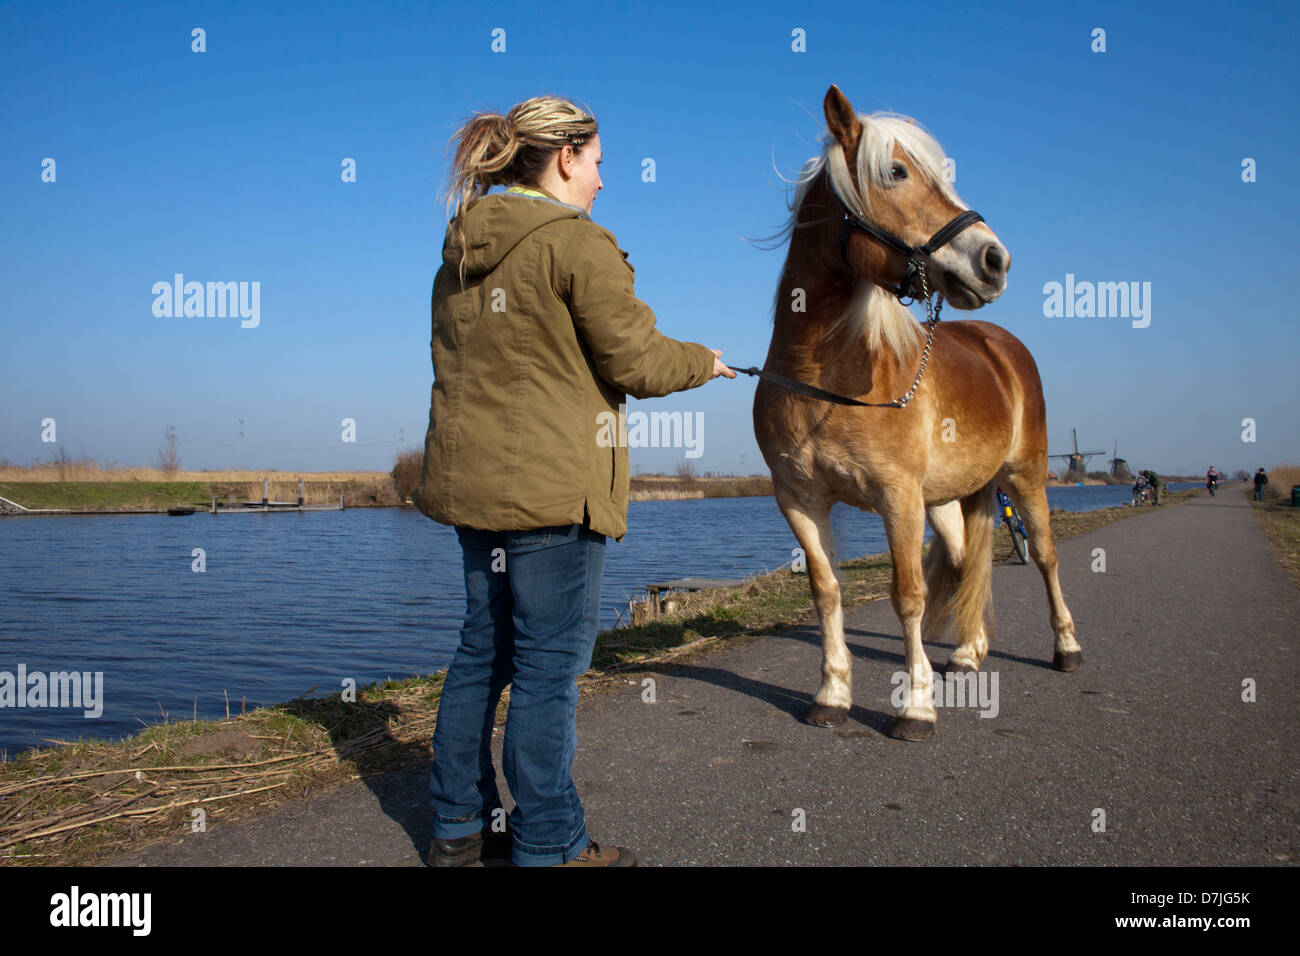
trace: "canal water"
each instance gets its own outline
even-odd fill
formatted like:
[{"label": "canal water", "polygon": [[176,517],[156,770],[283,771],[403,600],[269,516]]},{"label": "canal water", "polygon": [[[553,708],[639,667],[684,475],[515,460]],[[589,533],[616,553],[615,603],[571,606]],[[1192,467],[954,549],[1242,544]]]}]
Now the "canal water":
[{"label": "canal water", "polygon": [[[0,577],[6,588],[0,607],[0,676],[69,671],[102,673],[102,714],[86,718],[83,708],[0,706],[0,746],[11,756],[48,738],[123,737],[168,714],[178,718],[225,716],[227,695],[236,714],[243,699],[248,707],[338,690],[344,677],[365,683],[428,674],[445,667],[454,652],[464,610],[461,556],[454,529],[433,522],[411,507],[288,514],[34,517],[0,519]],[[613,627],[648,582],[691,576],[740,579],[789,564],[797,543],[771,497],[632,502],[624,541],[607,543],[601,626]],[[880,517],[839,505],[831,513],[839,560],[887,550]],[[1089,511],[1129,500],[1126,485],[1049,488],[1051,507]],[[194,571],[200,548],[205,571]]]}]

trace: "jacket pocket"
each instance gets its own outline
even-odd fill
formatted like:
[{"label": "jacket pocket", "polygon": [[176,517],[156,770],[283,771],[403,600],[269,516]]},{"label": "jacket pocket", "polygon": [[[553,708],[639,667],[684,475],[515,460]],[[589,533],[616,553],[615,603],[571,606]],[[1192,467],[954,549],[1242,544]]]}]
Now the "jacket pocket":
[{"label": "jacket pocket", "polygon": [[611,501],[615,499],[618,486],[619,458],[617,443],[611,445],[610,451],[612,456],[611,467],[611,480],[609,492]]}]

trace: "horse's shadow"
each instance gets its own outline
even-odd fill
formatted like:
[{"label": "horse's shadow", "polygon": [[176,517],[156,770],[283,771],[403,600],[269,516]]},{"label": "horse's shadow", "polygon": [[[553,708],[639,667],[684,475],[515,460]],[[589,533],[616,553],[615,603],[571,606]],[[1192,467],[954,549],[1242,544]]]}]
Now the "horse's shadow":
[{"label": "horse's shadow", "polygon": [[[697,680],[741,693],[778,709],[797,722],[804,723],[812,704],[812,694],[752,678],[742,677],[729,670],[692,664],[675,664],[661,668],[675,676]],[[858,660],[889,665],[890,673],[907,668],[900,635],[858,628],[845,628],[846,637],[875,638],[899,644],[898,652],[859,643],[846,642],[850,654]],[[849,719],[885,735],[894,723],[895,715],[853,704],[848,713]],[[814,627],[802,626],[787,629],[770,637],[793,640],[820,647],[820,632]],[[1053,666],[1049,662],[991,649],[986,659],[990,658],[1048,669]],[[926,648],[944,649],[943,661],[931,660],[931,666],[938,673],[942,673],[947,658],[956,647],[952,644],[932,642]]]},{"label": "horse's shadow", "polygon": [[[662,670],[676,677],[695,680],[737,692],[778,709],[798,723],[804,723],[812,703],[811,694],[753,678],[744,677],[723,669],[695,664],[678,664]],[[848,714],[849,718],[883,735],[893,723],[893,715],[853,704]]]},{"label": "horse's shadow", "polygon": [[[984,660],[995,659],[1050,670],[1054,669],[1051,661],[1038,658],[1029,658],[991,647]],[[902,644],[902,636],[852,628],[845,628],[846,637],[851,634],[866,637],[873,637],[892,641]],[[927,642],[927,648],[945,648],[944,663],[937,663],[931,658],[931,666],[937,670],[942,670],[947,659],[956,648],[955,644],[943,642]],[[850,652],[859,657],[870,657],[869,650],[858,645],[848,644]],[[875,652],[874,656],[883,658],[887,657],[905,662],[904,654],[891,655]],[[817,632],[812,632],[810,642],[819,643],[821,638]]]},{"label": "horse's shadow", "polygon": [[[845,627],[846,645],[851,655],[862,660],[891,662],[905,666],[905,655],[902,651],[893,653],[858,644],[847,642],[849,635],[887,640],[902,645],[903,641],[901,635]],[[1050,670],[1054,667],[1051,662],[1043,659],[1025,657],[991,647],[985,660],[994,659]],[[819,646],[821,642],[820,634],[815,628],[791,628],[777,636]],[[926,642],[927,649],[944,649],[943,661],[937,661],[929,655],[932,668],[937,671],[942,671],[947,659],[956,648],[953,643],[937,642]]]}]

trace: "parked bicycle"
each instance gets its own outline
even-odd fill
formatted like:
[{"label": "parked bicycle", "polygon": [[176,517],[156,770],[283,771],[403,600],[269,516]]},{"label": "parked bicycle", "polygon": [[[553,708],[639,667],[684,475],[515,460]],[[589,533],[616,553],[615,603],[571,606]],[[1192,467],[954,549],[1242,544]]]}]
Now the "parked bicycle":
[{"label": "parked bicycle", "polygon": [[1014,550],[1022,564],[1028,564],[1027,534],[1020,516],[1006,493],[999,487],[996,492],[1002,520],[1010,535]]}]

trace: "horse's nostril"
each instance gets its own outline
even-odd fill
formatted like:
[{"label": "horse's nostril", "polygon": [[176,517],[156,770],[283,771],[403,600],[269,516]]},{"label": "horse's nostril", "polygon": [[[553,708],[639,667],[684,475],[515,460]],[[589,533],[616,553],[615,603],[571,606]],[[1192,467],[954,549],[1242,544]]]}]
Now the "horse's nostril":
[{"label": "horse's nostril", "polygon": [[1004,276],[1009,266],[1009,259],[999,245],[991,244],[984,249],[984,264],[986,272],[990,277]]}]

